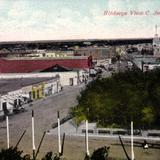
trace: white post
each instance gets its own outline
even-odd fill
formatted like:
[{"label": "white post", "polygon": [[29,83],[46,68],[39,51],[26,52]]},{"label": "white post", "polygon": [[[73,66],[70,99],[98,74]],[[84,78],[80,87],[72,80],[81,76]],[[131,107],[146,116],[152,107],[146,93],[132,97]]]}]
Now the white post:
[{"label": "white post", "polygon": [[9,120],[7,115],[6,117],[6,121],[7,133],[7,148],[9,148]]},{"label": "white post", "polygon": [[34,121],[34,111],[32,109],[32,144],[33,156],[33,160],[35,156],[35,149],[36,151],[35,142],[35,134]]},{"label": "white post", "polygon": [[131,160],[134,160],[135,159],[134,155],[133,142],[133,121],[131,121]]},{"label": "white post", "polygon": [[86,120],[86,153],[89,157],[89,151],[88,138],[88,120]]},{"label": "white post", "polygon": [[61,136],[60,133],[61,135],[60,128],[60,122],[59,111],[57,112],[58,124],[58,150],[60,155],[61,153]]}]

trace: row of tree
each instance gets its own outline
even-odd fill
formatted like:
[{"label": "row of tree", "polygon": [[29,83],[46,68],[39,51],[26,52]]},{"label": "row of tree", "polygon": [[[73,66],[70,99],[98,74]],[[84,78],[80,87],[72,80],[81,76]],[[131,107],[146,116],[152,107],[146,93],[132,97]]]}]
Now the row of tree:
[{"label": "row of tree", "polygon": [[74,117],[74,119],[77,125],[85,118],[92,122],[97,122],[99,125],[107,127],[121,127],[126,128],[130,126],[130,121],[133,120],[134,122],[134,127],[143,129],[152,128],[156,128],[160,126],[160,70],[158,69],[150,71],[144,72],[134,69],[134,70],[118,73],[113,74],[112,77],[100,79],[98,79],[89,83],[85,90],[82,91],[80,95],[77,99],[79,104],[71,109],[71,113]]}]

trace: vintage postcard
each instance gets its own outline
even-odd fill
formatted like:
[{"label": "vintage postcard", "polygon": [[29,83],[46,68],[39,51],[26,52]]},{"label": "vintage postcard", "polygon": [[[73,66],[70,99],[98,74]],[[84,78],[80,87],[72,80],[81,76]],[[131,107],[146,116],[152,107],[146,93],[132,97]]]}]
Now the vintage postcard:
[{"label": "vintage postcard", "polygon": [[160,160],[160,154],[160,47],[160,0],[0,0],[0,160],[133,160],[137,159],[142,160]]}]

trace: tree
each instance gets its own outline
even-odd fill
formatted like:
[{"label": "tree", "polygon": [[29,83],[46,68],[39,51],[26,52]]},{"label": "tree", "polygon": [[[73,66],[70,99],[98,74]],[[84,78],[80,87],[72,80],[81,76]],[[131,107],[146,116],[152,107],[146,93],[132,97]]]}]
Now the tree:
[{"label": "tree", "polygon": [[[87,85],[86,89],[82,91],[80,95],[77,100],[78,100],[78,105],[72,109],[71,113],[76,119],[78,125],[82,119],[86,118],[92,122],[96,122],[100,125],[105,126],[114,126],[113,125],[120,127],[127,127],[130,125],[130,121],[133,120],[135,128],[140,128],[145,125],[149,127],[153,126],[158,127],[160,123],[158,119],[160,119],[160,97],[159,99],[160,93],[160,83],[159,79],[160,75],[160,70],[155,70],[144,73],[139,70],[134,69],[134,70],[114,74],[112,77],[107,78],[97,79]],[[147,106],[153,106],[151,107],[145,107]],[[89,113],[88,109],[89,107]]]},{"label": "tree", "polygon": [[142,116],[142,122],[145,128],[150,128],[152,123],[154,122],[154,118],[155,118],[153,110],[151,107],[145,107],[144,109],[143,107],[142,114],[143,118]]}]

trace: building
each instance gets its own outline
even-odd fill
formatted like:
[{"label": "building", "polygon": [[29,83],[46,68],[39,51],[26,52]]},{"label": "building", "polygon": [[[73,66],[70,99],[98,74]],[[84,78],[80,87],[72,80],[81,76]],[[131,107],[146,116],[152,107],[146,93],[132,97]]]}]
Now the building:
[{"label": "building", "polygon": [[54,58],[40,58],[22,57],[16,58],[18,57],[12,58],[1,58],[0,61],[0,73],[24,73],[40,71],[53,66],[57,64],[61,66],[62,66],[73,69],[88,69],[92,67],[92,57],[90,56],[74,56],[72,57]]},{"label": "building", "polygon": [[71,70],[67,71],[65,70],[61,71],[55,70],[57,71],[52,71],[51,68],[49,68],[44,71],[46,72],[41,71],[43,72],[33,73],[11,73],[5,74],[7,73],[1,74],[0,75],[0,80],[6,79],[10,79],[17,78],[15,79],[28,78],[45,78],[49,77],[52,78],[56,76],[57,74],[60,78],[60,83],[62,87],[67,86],[72,86],[79,85],[83,83],[86,83],[88,80],[89,76],[89,72],[85,70]]},{"label": "building", "polygon": [[24,55],[27,57],[42,57],[40,58],[44,57],[42,58],[47,57],[53,57],[51,58],[55,57],[54,58],[60,57],[64,58],[62,57],[73,56],[74,56],[74,51],[60,51],[54,50],[56,51],[52,50],[50,51],[48,50],[36,50],[32,53]]},{"label": "building", "polygon": [[139,69],[143,70],[143,64],[152,63],[152,64],[157,62],[157,58],[155,56],[151,55],[140,55],[136,54],[138,55],[131,54],[133,55],[129,55],[128,58],[132,61],[130,62],[134,62],[132,63],[137,66]]},{"label": "building", "polygon": [[154,52],[154,56],[156,56],[160,57],[160,39],[158,35],[157,28],[157,24],[156,27],[156,31],[155,35],[153,39],[153,46]]},{"label": "building", "polygon": [[0,82],[0,116],[2,116],[5,114],[12,114],[14,110],[18,110],[22,105],[29,102],[30,101],[32,101],[46,97],[59,92],[61,89],[60,78],[58,75],[54,77],[46,77],[38,78],[40,77],[26,78],[15,78],[1,79]]},{"label": "building", "polygon": [[76,50],[75,51],[75,55],[82,56],[92,56],[93,60],[99,60],[111,58],[114,56],[115,56],[116,52],[116,48],[114,47],[88,47],[86,48],[80,48]]},{"label": "building", "polygon": [[0,50],[0,57],[6,57],[9,56],[7,55],[11,53],[10,50],[9,50],[5,48],[1,49]]},{"label": "building", "polygon": [[157,62],[153,63],[149,62],[151,63],[143,63],[143,71],[146,71],[155,69],[160,68],[160,63]]}]

